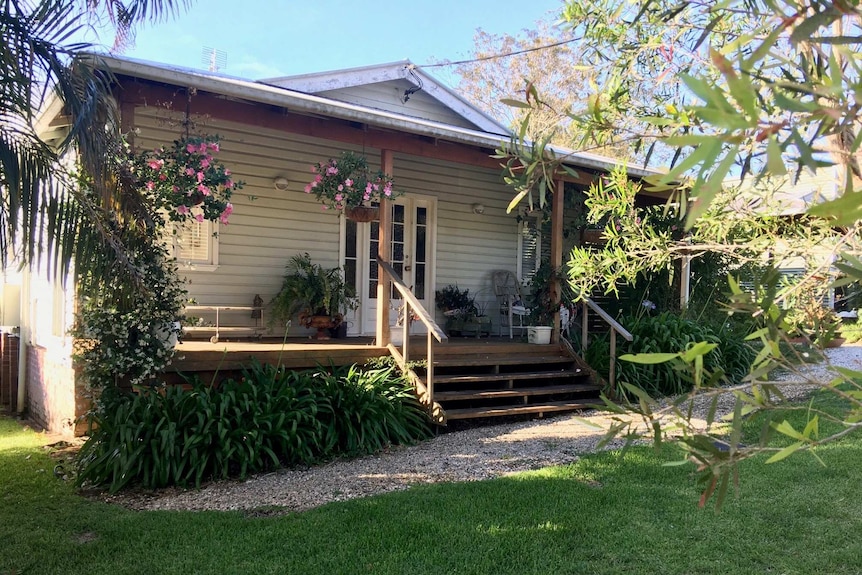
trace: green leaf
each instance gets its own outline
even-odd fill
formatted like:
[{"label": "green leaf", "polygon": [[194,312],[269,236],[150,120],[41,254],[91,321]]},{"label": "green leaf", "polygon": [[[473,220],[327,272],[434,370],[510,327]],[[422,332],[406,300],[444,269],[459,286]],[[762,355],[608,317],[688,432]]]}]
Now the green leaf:
[{"label": "green leaf", "polygon": [[776,137],[773,135],[768,138],[767,147],[767,169],[770,174],[778,176],[786,175],[787,169],[784,161],[782,157],[782,152]]},{"label": "green leaf", "polygon": [[852,225],[862,218],[862,193],[857,192],[855,193],[845,194],[837,199],[819,204],[811,207],[808,211],[808,215],[830,218],[836,226]]},{"label": "green leaf", "polygon": [[620,360],[626,361],[639,364],[658,364],[665,363],[676,358],[680,357],[680,353],[640,353],[638,354],[625,354],[619,357]]},{"label": "green leaf", "polygon": [[780,461],[786,458],[794,453],[804,446],[804,442],[796,442],[786,447],[769,458],[765,463],[772,463]]},{"label": "green leaf", "polygon": [[775,430],[789,437],[803,441],[807,438],[804,435],[795,430],[795,429],[786,419],[780,423],[774,425]]},{"label": "green leaf", "polygon": [[532,105],[526,102],[521,101],[513,99],[501,99],[500,102],[505,105],[522,109],[531,109]]}]

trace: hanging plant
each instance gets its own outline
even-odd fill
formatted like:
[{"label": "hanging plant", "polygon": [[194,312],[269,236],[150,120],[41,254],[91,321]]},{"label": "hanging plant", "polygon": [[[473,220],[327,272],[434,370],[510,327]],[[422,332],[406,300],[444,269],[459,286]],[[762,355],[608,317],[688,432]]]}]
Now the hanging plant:
[{"label": "hanging plant", "polygon": [[215,159],[214,155],[220,151],[219,136],[188,136],[174,141],[171,147],[164,147],[142,152],[132,158],[132,172],[139,182],[140,187],[150,194],[156,209],[163,211],[171,221],[178,222],[193,220],[200,222],[207,220],[227,224],[233,209],[230,199],[233,191],[242,188],[243,182],[233,181],[231,171]]},{"label": "hanging plant", "polygon": [[379,203],[381,199],[392,199],[402,194],[394,190],[392,177],[381,171],[371,174],[366,158],[347,150],[337,159],[332,159],[312,166],[312,171],[315,175],[313,180],[305,186],[305,192],[314,195],[323,205],[323,209],[333,209],[347,212],[352,208]]}]

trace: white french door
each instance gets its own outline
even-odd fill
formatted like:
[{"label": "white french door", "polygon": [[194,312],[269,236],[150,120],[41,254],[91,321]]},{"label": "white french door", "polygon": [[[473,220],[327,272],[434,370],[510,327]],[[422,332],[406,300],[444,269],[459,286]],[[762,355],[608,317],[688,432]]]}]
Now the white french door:
[{"label": "white french door", "polygon": [[[436,198],[412,196],[391,200],[390,263],[427,310],[433,309],[435,223],[436,213]],[[376,331],[377,295],[377,256],[379,241],[379,222],[360,223],[345,220],[343,248],[343,263],[347,281],[356,286],[360,301],[360,308],[348,315],[348,335],[374,335]],[[398,309],[402,302],[399,293],[393,288],[391,296],[390,325],[394,326],[398,318]],[[425,327],[420,323],[413,323],[411,333],[424,333]]]}]

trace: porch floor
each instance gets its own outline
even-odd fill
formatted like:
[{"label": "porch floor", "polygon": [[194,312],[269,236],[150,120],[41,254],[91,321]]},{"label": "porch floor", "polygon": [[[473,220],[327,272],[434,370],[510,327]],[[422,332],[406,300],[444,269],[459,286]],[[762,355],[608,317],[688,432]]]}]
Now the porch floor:
[{"label": "porch floor", "polygon": [[[221,340],[217,343],[211,343],[207,340],[186,339],[177,345],[175,358],[168,372],[197,373],[211,375],[218,372],[226,376],[234,376],[236,372],[256,360],[261,363],[281,364],[290,369],[314,368],[320,365],[347,365],[364,362],[375,357],[389,356],[388,348],[375,345],[373,337],[352,337],[342,339],[316,340],[309,338],[288,338],[286,342],[280,339],[240,339],[232,341]],[[485,348],[490,352],[507,351],[515,352],[529,345],[524,338],[492,337],[475,338],[469,337],[458,337],[436,344],[435,350],[442,354],[464,348]],[[427,340],[425,335],[410,337],[410,355],[413,360],[425,357]]]}]

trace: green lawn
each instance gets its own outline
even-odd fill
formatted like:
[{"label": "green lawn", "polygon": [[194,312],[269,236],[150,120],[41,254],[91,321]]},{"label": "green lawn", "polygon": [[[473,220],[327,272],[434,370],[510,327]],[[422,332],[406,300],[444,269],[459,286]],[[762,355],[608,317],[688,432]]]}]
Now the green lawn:
[{"label": "green lawn", "polygon": [[862,498],[859,491],[862,465],[862,438],[851,438],[818,451],[829,467],[823,468],[806,454],[767,467],[756,461],[742,465],[740,498],[730,497],[720,513],[696,507],[698,497],[691,466],[663,467],[659,463],[679,456],[672,448],[658,455],[649,448],[635,448],[623,460],[611,454],[593,455],[572,466],[547,469],[487,482],[420,486],[405,492],[334,504],[296,515],[253,517],[239,512],[133,512],[84,499],[50,473],[54,463],[39,446],[39,436],[6,419],[0,419],[0,573],[108,573],[253,573],[342,574],[365,573],[418,574],[712,573],[837,574],[862,573]]}]

